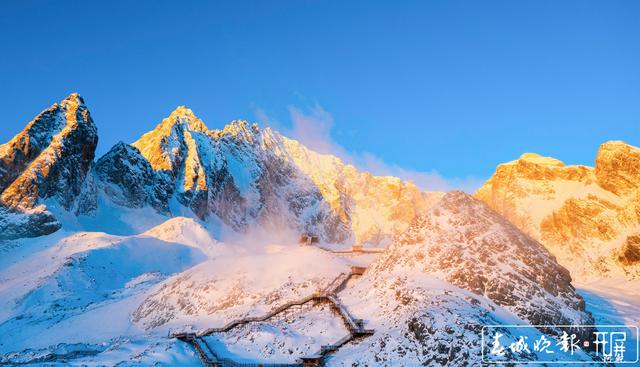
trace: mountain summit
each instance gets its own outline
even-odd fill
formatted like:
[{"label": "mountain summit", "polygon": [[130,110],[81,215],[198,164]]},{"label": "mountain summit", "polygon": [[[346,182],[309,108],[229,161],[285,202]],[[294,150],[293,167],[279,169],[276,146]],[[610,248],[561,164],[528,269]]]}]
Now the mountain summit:
[{"label": "mountain summit", "polygon": [[81,199],[84,183],[94,157],[95,150],[98,140],[97,130],[82,97],[75,92],[59,103],[53,105],[41,113],[28,123],[25,129],[0,148],[0,233],[2,238],[11,238],[40,235],[50,233],[60,228],[60,224],[47,209],[47,205],[80,214],[85,210]]},{"label": "mountain summit", "polygon": [[196,134],[201,133],[206,135],[209,131],[205,124],[200,119],[196,117],[192,111],[184,106],[179,106],[153,130],[145,134],[138,140],[131,145],[139,149],[142,154],[151,164],[155,170],[169,170],[176,169],[189,153],[192,157],[198,153],[188,150],[196,147],[192,137],[192,133]]}]

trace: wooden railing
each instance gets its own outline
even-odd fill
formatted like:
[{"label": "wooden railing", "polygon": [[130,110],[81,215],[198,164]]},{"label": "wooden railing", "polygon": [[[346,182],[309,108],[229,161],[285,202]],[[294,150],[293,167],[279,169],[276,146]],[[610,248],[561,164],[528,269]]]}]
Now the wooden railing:
[{"label": "wooden railing", "polygon": [[369,248],[365,247],[354,249],[355,248],[347,249],[332,249],[320,246],[316,246],[319,248],[328,252],[334,253],[337,254],[345,254],[368,253],[382,253],[386,251],[386,249],[384,248]]},{"label": "wooden railing", "polygon": [[288,302],[259,317],[247,317],[232,321],[220,328],[210,328],[197,332],[188,332],[182,331],[170,332],[169,336],[186,342],[192,345],[205,367],[293,367],[304,366],[300,363],[285,364],[281,363],[246,363],[233,361],[232,359],[219,357],[206,341],[205,337],[213,334],[226,332],[238,326],[254,322],[263,322],[295,306],[301,306],[310,302],[327,302],[331,304],[332,310],[338,314],[349,332],[349,334],[332,344],[322,346],[317,354],[323,358],[327,355],[335,352],[345,344],[357,338],[372,335],[375,331],[364,329],[361,321],[353,318],[337,296],[337,293],[343,289],[354,274],[350,273],[341,273],[323,290],[298,300]]},{"label": "wooden railing", "polygon": [[304,298],[286,303],[264,315],[259,317],[247,317],[237,320],[232,321],[222,327],[216,328],[209,328],[197,333],[198,336],[206,336],[215,333],[227,332],[238,326],[254,322],[263,322],[292,307],[297,306],[301,306],[311,301],[322,300],[325,296],[314,294]]}]

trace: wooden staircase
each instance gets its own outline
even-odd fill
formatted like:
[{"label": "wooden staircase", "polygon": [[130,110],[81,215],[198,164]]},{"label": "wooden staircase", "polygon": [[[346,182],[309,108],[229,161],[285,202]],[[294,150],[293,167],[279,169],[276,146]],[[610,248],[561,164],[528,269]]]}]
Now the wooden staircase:
[{"label": "wooden staircase", "polygon": [[[363,273],[351,270],[352,272],[339,274],[329,285],[322,290],[306,297],[286,303],[259,317],[247,317],[232,321],[220,328],[210,328],[197,332],[170,332],[169,336],[185,342],[192,346],[205,367],[300,367],[324,365],[324,360],[326,356],[337,351],[341,347],[355,339],[365,337],[373,334],[375,330],[364,329],[363,320],[353,318],[337,296],[337,293],[344,289],[348,281],[355,275],[359,275]],[[305,305],[310,302],[319,303],[323,302],[331,304],[331,308],[342,320],[349,333],[335,343],[321,346],[320,350],[315,355],[302,358],[300,362],[291,364],[273,363],[243,363],[234,361],[228,358],[220,358],[206,341],[205,337],[217,333],[227,332],[239,326],[254,322],[263,322],[293,307]]]}]

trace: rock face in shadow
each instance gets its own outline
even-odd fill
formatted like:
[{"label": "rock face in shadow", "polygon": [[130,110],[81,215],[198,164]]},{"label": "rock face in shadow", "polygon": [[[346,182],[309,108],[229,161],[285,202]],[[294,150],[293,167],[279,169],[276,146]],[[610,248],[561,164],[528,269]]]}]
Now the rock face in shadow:
[{"label": "rock face in shadow", "polygon": [[1,238],[12,238],[36,236],[51,233],[61,226],[49,211],[48,206],[79,214],[92,205],[82,200],[86,177],[93,161],[98,138],[96,128],[82,98],[77,94],[72,94],[58,104],[55,104],[41,113],[25,127],[25,129],[0,148],[0,234]]},{"label": "rock face in shadow", "polygon": [[162,214],[169,214],[168,202],[172,194],[173,189],[166,175],[153,169],[149,163],[136,148],[124,143],[120,142],[97,161],[94,170],[101,188],[116,204],[133,208],[141,208],[149,205]]},{"label": "rock face in shadow", "polygon": [[399,270],[429,274],[454,285],[490,299],[498,305],[507,309],[533,325],[593,325],[593,318],[585,310],[584,300],[575,291],[569,274],[542,245],[525,234],[485,204],[462,192],[454,191],[445,195],[440,202],[415,221],[407,232],[397,238],[397,242],[376,262],[371,271],[380,273]]}]

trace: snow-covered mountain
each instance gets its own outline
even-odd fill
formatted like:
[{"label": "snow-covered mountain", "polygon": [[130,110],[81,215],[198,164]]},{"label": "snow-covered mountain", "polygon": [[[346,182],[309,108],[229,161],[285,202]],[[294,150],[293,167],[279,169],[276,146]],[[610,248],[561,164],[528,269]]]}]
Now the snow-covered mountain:
[{"label": "snow-covered mountain", "polygon": [[453,191],[448,193],[432,208],[413,223],[409,230],[372,264],[364,278],[349,293],[350,301],[358,305],[354,310],[367,310],[365,317],[376,321],[375,329],[386,328],[390,330],[375,335],[360,346],[344,349],[336,357],[348,355],[352,350],[371,356],[372,361],[383,361],[388,364],[399,359],[411,364],[414,360],[435,365],[469,365],[480,364],[481,326],[495,324],[570,325],[593,325],[593,317],[585,311],[585,303],[570,283],[570,276],[541,245],[524,234],[485,204],[462,192]]},{"label": "snow-covered mountain", "polygon": [[569,272],[557,263],[555,259],[542,245],[523,233],[516,227],[482,202],[460,191],[453,191],[448,193],[427,213],[418,217],[411,226],[372,268],[372,272],[387,272],[395,269],[430,274],[456,286],[486,297],[535,325],[591,325],[593,320],[584,311],[584,300],[574,292]]},{"label": "snow-covered mountain", "polygon": [[[81,97],[74,94],[39,115],[25,130],[1,148],[2,209],[0,216],[4,239],[0,243],[0,363],[98,366],[199,365],[200,352],[170,335],[189,335],[219,357],[250,363],[297,363],[300,358],[331,349],[326,358],[327,366],[461,366],[481,364],[483,325],[594,324],[572,284],[570,275],[543,246],[484,203],[461,192],[427,193],[395,177],[375,177],[329,155],[318,154],[276,132],[237,120],[220,130],[210,129],[188,109],[181,106],[133,144],[118,143],[94,162],[97,133]],[[319,245],[299,246],[297,236],[305,232],[319,235]],[[353,243],[378,245],[376,251],[350,252]],[[632,262],[636,241],[631,236],[627,260]],[[554,328],[528,330],[531,339]],[[518,338],[505,329],[505,343]],[[626,175],[615,178],[630,183]]]},{"label": "snow-covered mountain", "polygon": [[640,274],[640,249],[637,238],[640,233],[640,149],[619,141],[612,141],[601,145],[595,161],[595,168],[584,166],[566,166],[559,160],[532,154],[524,154],[517,160],[499,165],[495,174],[474,194],[525,232],[546,246],[571,273],[575,279],[586,281],[607,277],[623,276],[636,279]]},{"label": "snow-covered mountain", "polygon": [[[343,243],[352,241],[385,244],[396,234],[402,231],[417,214],[427,209],[440,195],[436,193],[424,193],[411,183],[391,177],[377,177],[361,172],[332,156],[318,154],[268,128],[262,129],[255,124],[251,125],[243,121],[235,121],[220,130],[210,130],[187,108],[179,107],[154,129],[132,144],[149,163],[153,171],[165,179],[156,180],[164,187],[151,192],[152,202],[163,202],[162,209],[168,208],[171,196],[183,206],[189,208],[200,219],[215,217],[235,230],[242,231],[256,224],[268,228],[280,229],[287,228],[296,233],[307,232],[319,235],[324,241]],[[163,198],[158,198],[157,192],[166,193]],[[124,191],[129,186],[119,185]]]},{"label": "snow-covered mountain", "polygon": [[[179,216],[136,236],[115,236],[103,233],[59,231],[49,236],[7,242],[0,263],[0,361],[50,361],[55,364],[98,365],[122,363],[126,365],[186,365],[199,363],[196,354],[177,339],[166,338],[169,330],[203,330],[220,327],[234,320],[264,315],[286,303],[308,297],[327,287],[354,265],[369,267],[363,276],[350,279],[336,295],[353,317],[363,319],[366,328],[375,330],[373,336],[347,343],[328,359],[328,366],[365,366],[472,365],[481,359],[481,334],[483,325],[593,323],[590,315],[584,311],[584,302],[575,292],[566,271],[543,248],[482,203],[462,193],[452,192],[413,223],[410,229],[383,254],[346,255],[295,243],[269,243],[255,239],[242,243],[220,243],[196,220]],[[208,343],[218,354],[237,361],[291,363],[318,350],[320,346],[336,342],[348,333],[336,313],[325,305],[312,303],[286,311],[264,322],[249,324],[207,337]],[[519,337],[505,330],[505,343]],[[542,331],[531,329],[529,338],[538,337]]]},{"label": "snow-covered mountain", "polygon": [[[414,217],[432,205],[442,194],[421,192],[414,184],[391,177],[377,177],[344,163],[334,156],[318,154],[268,128],[264,129],[237,120],[219,130],[211,130],[187,108],[180,106],[152,130],[130,145],[118,143],[96,162],[88,175],[97,141],[96,130],[81,97],[74,94],[41,114],[0,151],[2,159],[3,210],[0,218],[5,238],[42,235],[59,229],[62,221],[77,229],[107,230],[114,221],[128,227],[123,215],[139,209],[152,210],[156,215],[142,227],[150,228],[175,215],[188,215],[241,233],[257,226],[267,230],[288,231],[295,235],[305,232],[317,234],[323,241],[334,243],[366,242],[385,245],[397,234],[405,230]],[[29,213],[33,225],[24,226],[17,220],[20,213]],[[142,228],[131,228],[132,233]]]}]

